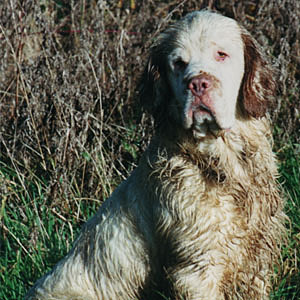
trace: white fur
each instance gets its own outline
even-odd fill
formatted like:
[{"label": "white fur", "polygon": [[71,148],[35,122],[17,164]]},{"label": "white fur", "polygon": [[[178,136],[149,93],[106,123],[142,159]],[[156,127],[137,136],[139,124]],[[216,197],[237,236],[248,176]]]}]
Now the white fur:
[{"label": "white fur", "polygon": [[[174,48],[168,56],[168,60],[169,70],[168,74],[170,83],[174,92],[174,98],[175,106],[178,105],[183,113],[181,117],[185,128],[189,128],[196,125],[202,135],[206,135],[206,126],[201,126],[206,119],[212,121],[211,117],[207,115],[201,116],[195,120],[187,115],[187,108],[193,100],[193,96],[191,91],[187,90],[187,82],[192,78],[204,72],[216,79],[216,86],[209,93],[212,102],[211,106],[215,113],[215,118],[218,125],[223,129],[229,129],[234,125],[236,113],[236,106],[237,98],[240,86],[244,73],[244,62],[243,43],[241,37],[241,29],[235,21],[217,14],[212,14],[208,12],[193,12],[188,18],[183,21],[183,29],[177,40],[178,47]],[[180,59],[183,60],[187,65],[184,70],[175,70],[174,63]],[[218,50],[229,54],[224,61],[217,61],[216,56]]]}]

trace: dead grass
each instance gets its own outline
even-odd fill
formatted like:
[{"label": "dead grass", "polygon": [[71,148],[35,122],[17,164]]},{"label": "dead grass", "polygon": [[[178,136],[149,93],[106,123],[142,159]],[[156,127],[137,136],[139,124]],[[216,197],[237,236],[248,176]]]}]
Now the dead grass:
[{"label": "dead grass", "polygon": [[[134,11],[127,10],[130,1],[123,3],[123,9],[118,8],[103,1],[98,4],[94,1],[80,1],[72,7],[68,1],[11,1],[1,5],[1,54],[2,59],[0,81],[1,111],[0,128],[2,154],[1,159],[9,165],[13,164],[25,178],[34,174],[39,177],[44,177],[49,183],[48,194],[54,203],[72,199],[75,193],[88,197],[102,198],[110,193],[116,180],[110,180],[120,173],[125,176],[131,168],[127,165],[135,163],[137,154],[132,155],[132,151],[139,153],[146,143],[149,135],[143,122],[150,122],[137,116],[137,107],[134,103],[135,97],[135,89],[139,74],[145,62],[146,50],[156,33],[164,27],[166,23],[193,9],[198,9],[207,5],[239,20],[253,33],[271,56],[280,70],[278,85],[278,105],[273,117],[278,124],[278,134],[281,139],[286,139],[299,129],[299,67],[300,63],[299,28],[299,4],[297,0],[275,1],[247,2],[243,4],[239,1],[186,1],[182,6],[176,1],[138,3]],[[140,138],[139,144],[129,151],[123,145],[132,143],[134,137],[127,137],[127,126],[136,126],[134,135]]]}]

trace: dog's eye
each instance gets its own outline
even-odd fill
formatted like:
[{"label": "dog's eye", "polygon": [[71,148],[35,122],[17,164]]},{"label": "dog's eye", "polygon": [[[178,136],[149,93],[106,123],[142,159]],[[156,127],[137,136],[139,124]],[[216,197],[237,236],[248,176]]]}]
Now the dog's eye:
[{"label": "dog's eye", "polygon": [[216,58],[217,61],[224,61],[229,55],[226,53],[222,51],[217,51]]},{"label": "dog's eye", "polygon": [[174,61],[173,66],[174,64],[174,69],[179,71],[183,71],[186,67],[187,65],[186,61],[185,63],[182,59],[178,59]]}]

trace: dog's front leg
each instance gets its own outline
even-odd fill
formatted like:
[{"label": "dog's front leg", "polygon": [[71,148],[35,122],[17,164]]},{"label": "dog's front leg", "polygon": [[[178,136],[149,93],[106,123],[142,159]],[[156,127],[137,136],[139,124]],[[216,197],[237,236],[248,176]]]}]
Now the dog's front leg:
[{"label": "dog's front leg", "polygon": [[[73,248],[68,255],[55,266],[53,270],[40,279],[28,293],[25,299],[30,300],[111,300],[115,299],[124,300],[137,299],[140,292],[144,287],[147,276],[149,272],[149,255],[144,237],[139,228],[135,211],[137,206],[134,199],[128,199],[127,185],[125,184],[118,188],[98,212],[84,227]],[[144,227],[148,227],[145,222]]]}]

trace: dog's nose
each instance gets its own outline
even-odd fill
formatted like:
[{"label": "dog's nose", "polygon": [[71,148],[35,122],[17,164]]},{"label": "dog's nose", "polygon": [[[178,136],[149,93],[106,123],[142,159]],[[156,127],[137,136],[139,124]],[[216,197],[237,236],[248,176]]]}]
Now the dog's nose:
[{"label": "dog's nose", "polygon": [[192,78],[188,84],[188,88],[190,89],[194,96],[201,96],[211,87],[212,83],[210,79],[204,76],[198,76],[193,78]]}]

